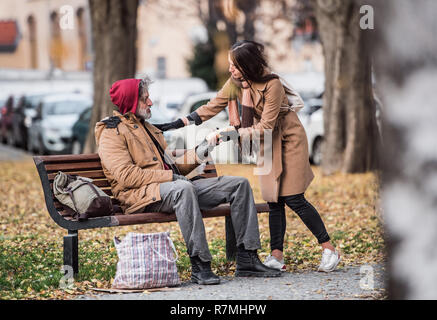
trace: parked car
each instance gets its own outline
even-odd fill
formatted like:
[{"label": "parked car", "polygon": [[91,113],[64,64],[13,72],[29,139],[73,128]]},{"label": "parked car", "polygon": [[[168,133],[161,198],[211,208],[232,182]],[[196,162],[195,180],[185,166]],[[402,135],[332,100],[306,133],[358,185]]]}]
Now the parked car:
[{"label": "parked car", "polygon": [[78,119],[74,124],[72,128],[71,149],[71,154],[79,154],[83,153],[83,149],[86,141],[87,135],[88,134],[92,111],[92,106],[83,111],[80,115]]},{"label": "parked car", "polygon": [[2,113],[1,111],[5,104],[7,99],[7,96],[0,96],[0,121],[1,123]]},{"label": "parked car", "polygon": [[22,148],[27,149],[28,145],[28,130],[32,123],[32,119],[36,116],[37,110],[38,105],[41,100],[47,93],[41,93],[37,94],[25,95],[20,98],[14,111],[12,114],[12,131],[15,145]]},{"label": "parked car", "polygon": [[[324,138],[324,129],[323,110],[322,106],[323,102],[323,93],[313,98],[304,99],[305,106],[298,114],[299,117],[305,129],[307,136],[311,163],[315,165],[320,165],[322,161],[322,146]],[[380,136],[381,134],[381,112],[382,112],[380,100],[376,96],[374,97],[376,112],[375,114],[376,118],[377,126]]]},{"label": "parked car", "polygon": [[92,105],[92,98],[86,94],[56,94],[44,96],[38,106],[36,115],[33,119],[29,130],[28,149],[42,154],[59,154],[69,152],[71,148],[72,128],[81,113]]},{"label": "parked car", "polygon": [[10,95],[6,100],[0,111],[1,115],[0,124],[0,128],[1,142],[12,146],[16,144],[15,143],[14,136],[12,130],[12,115],[14,111],[15,99],[14,95]]},{"label": "parked car", "polygon": [[323,139],[324,130],[323,117],[323,112],[322,108],[323,98],[310,98],[304,101],[305,107],[298,112],[298,116],[304,127],[307,135],[309,152],[310,160],[312,164],[317,165],[321,165],[322,155],[321,150]]}]

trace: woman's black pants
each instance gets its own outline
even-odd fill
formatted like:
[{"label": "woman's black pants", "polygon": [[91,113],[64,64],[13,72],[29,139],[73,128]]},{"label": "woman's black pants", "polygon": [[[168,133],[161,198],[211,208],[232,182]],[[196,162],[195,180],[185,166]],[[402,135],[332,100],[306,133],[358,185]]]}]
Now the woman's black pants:
[{"label": "woman's black pants", "polygon": [[285,204],[295,212],[296,212],[307,227],[317,239],[319,244],[329,241],[330,239],[323,222],[318,212],[305,198],[303,193],[301,194],[279,197],[277,202],[268,202],[269,208],[269,223],[271,243],[270,243],[272,251],[276,249],[283,251],[283,246],[286,229],[286,225]]}]

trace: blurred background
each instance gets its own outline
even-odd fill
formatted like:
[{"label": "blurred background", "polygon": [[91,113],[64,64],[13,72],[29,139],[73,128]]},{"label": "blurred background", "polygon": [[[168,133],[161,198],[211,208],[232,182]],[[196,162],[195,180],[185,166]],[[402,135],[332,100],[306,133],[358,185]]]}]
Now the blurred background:
[{"label": "blurred background", "polygon": [[[311,159],[316,165],[321,163],[321,143],[323,134],[322,97],[324,86],[324,59],[313,9],[308,9],[308,1],[288,0],[279,1],[265,0],[250,1],[188,0],[184,1],[148,0],[127,2],[135,8],[131,10],[135,24],[124,31],[126,35],[134,33],[133,52],[128,60],[134,60],[134,77],[148,75],[155,81],[149,90],[154,104],[151,123],[167,122],[191,112],[211,99],[229,77],[227,55],[230,46],[237,40],[246,39],[259,41],[264,44],[267,56],[273,71],[281,75],[302,95],[308,108],[299,113],[306,128],[312,152]],[[5,144],[39,154],[83,153],[90,125],[111,113],[109,111],[91,121],[94,91],[93,76],[94,64],[99,55],[93,36],[91,3],[86,0],[20,0],[12,2],[1,1],[0,6],[0,140]],[[228,125],[228,112],[223,112],[194,133],[185,131],[166,133],[167,141],[177,147],[192,147],[212,129]],[[226,145],[214,155],[217,161],[233,161]],[[103,2],[95,1],[97,12],[105,9]],[[119,6],[113,11],[125,12],[126,18],[130,11]],[[109,28],[97,34],[100,42]],[[124,77],[120,74],[113,76],[114,81]],[[115,35],[112,41],[117,42]]]}]

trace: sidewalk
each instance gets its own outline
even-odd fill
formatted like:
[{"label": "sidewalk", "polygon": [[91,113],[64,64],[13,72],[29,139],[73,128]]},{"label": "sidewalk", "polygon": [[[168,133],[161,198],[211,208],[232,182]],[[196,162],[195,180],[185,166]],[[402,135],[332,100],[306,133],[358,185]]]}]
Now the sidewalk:
[{"label": "sidewalk", "polygon": [[17,148],[11,147],[7,145],[3,144],[0,143],[0,161],[14,161],[23,160],[27,158],[31,157],[31,154]]},{"label": "sidewalk", "polygon": [[370,300],[381,299],[384,295],[385,270],[383,265],[367,265],[360,267],[346,267],[327,274],[313,271],[301,273],[291,273],[285,272],[281,278],[236,278],[230,277],[222,278],[221,284],[212,286],[203,286],[187,282],[172,290],[151,292],[116,294],[100,294],[81,296],[79,300],[89,300],[93,299],[102,300],[237,300],[322,300],[326,299],[335,300],[366,299]]}]

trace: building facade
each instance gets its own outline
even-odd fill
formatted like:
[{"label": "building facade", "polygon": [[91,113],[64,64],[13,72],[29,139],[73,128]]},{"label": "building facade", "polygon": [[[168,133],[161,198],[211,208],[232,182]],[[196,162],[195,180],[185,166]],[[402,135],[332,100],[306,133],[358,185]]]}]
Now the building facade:
[{"label": "building facade", "polygon": [[[88,0],[16,0],[14,1],[0,1],[0,68],[10,68],[48,70],[56,68],[66,71],[84,71],[92,69],[92,55],[91,24],[88,5]],[[137,46],[138,50],[137,71],[161,78],[180,78],[189,76],[186,60],[191,57],[194,44],[198,41],[206,41],[206,32],[198,10],[206,10],[208,1],[196,0],[200,7],[181,5],[169,6],[168,1],[162,6],[159,0],[140,1],[137,20],[138,30]],[[258,17],[256,23],[256,39],[266,44],[266,52],[273,70],[280,73],[323,70],[323,57],[321,45],[316,41],[307,41],[301,36],[290,38],[290,34],[297,33],[292,24],[283,19],[276,19],[271,1],[261,1],[258,11],[262,13]],[[311,28],[305,28],[299,33],[312,32]],[[218,24],[218,29],[224,29],[223,24]],[[236,20],[238,26],[245,22]],[[227,61],[222,61],[221,65],[226,65]]]},{"label": "building facade", "polygon": [[8,38],[16,38],[17,44],[15,50],[3,50],[0,45],[0,68],[34,69],[45,70],[52,68],[57,68],[67,71],[80,71],[90,68],[91,55],[90,24],[88,13],[88,0],[16,0],[14,1],[0,1],[0,29],[7,24],[13,23],[17,24],[17,30],[7,28]]}]

